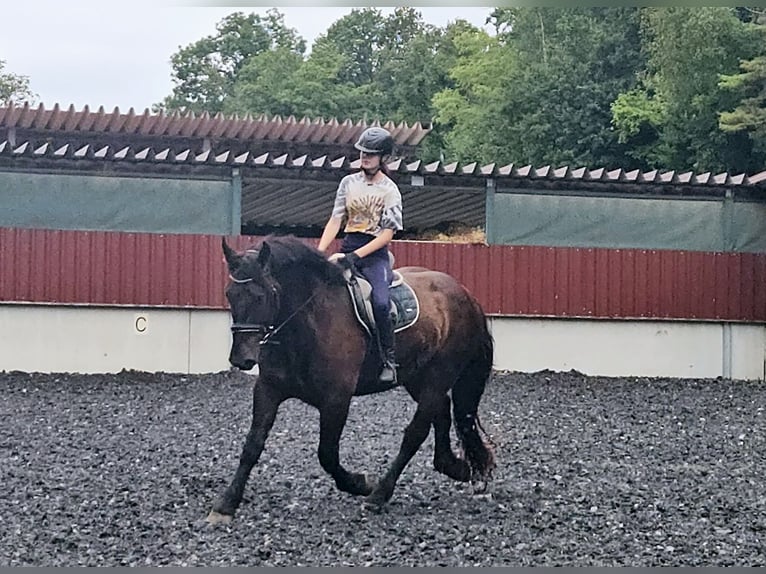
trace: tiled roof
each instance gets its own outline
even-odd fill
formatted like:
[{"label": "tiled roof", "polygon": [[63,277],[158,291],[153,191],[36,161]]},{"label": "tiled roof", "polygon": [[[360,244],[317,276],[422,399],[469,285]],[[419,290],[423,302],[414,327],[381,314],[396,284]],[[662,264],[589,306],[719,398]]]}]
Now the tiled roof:
[{"label": "tiled roof", "polygon": [[287,141],[305,143],[353,144],[362,131],[372,125],[381,125],[391,132],[396,144],[400,146],[417,146],[431,129],[418,122],[414,124],[387,122],[383,124],[358,121],[319,118],[271,117],[264,115],[254,118],[248,115],[244,117],[216,115],[173,112],[168,114],[162,112],[154,114],[148,109],[138,115],[132,107],[127,113],[121,113],[118,107],[107,113],[102,106],[92,112],[87,105],[79,112],[72,106],[64,110],[57,104],[51,109],[46,109],[42,104],[35,108],[26,103],[21,106],[0,107],[0,128],[14,128],[55,132],[91,132],[107,134],[129,134],[162,138],[185,137],[243,140]]},{"label": "tiled roof", "polygon": [[[258,154],[250,152],[237,153],[229,149],[197,151],[190,149],[175,151],[169,147],[158,149],[146,147],[95,145],[77,143],[54,146],[47,142],[26,141],[13,145],[7,140],[0,142],[0,158],[27,158],[142,163],[157,165],[224,166],[257,168],[264,167],[310,170],[346,170],[359,168],[359,159],[353,156],[331,157],[327,155],[312,158],[305,154],[298,156],[282,153],[263,152]],[[425,163],[419,160],[412,162],[397,160],[387,164],[392,172],[404,175],[476,177],[502,180],[532,180],[553,182],[614,183],[693,186],[697,187],[750,186],[766,189],[766,171],[751,175],[722,173],[718,174],[651,170],[647,171],[563,166],[558,168],[547,166],[536,168],[530,165],[519,166],[512,164],[500,166],[494,163],[481,166],[477,163],[439,162]]]}]

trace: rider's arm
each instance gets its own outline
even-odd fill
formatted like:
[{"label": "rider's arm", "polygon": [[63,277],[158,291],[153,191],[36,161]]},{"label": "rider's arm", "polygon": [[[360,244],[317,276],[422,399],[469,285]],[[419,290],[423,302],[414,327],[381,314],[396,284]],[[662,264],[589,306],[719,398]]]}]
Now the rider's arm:
[{"label": "rider's arm", "polygon": [[324,252],[330,245],[337,236],[342,224],[343,219],[346,214],[346,195],[348,187],[349,176],[345,176],[340,182],[337,190],[332,212],[330,217],[326,224],[319,242],[318,247],[319,251]]},{"label": "rider's arm", "polygon": [[320,240],[318,246],[319,251],[324,252],[330,245],[337,235],[340,230],[342,221],[342,217],[331,216],[325,226]]}]

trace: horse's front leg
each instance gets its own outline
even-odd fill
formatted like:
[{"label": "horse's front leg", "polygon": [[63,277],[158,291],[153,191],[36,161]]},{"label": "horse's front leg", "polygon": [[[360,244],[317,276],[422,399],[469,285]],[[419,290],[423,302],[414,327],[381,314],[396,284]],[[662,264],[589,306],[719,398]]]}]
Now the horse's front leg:
[{"label": "horse's front leg", "polygon": [[332,476],[338,488],[342,491],[355,495],[369,495],[372,491],[373,487],[364,474],[354,473],[349,472],[340,465],[339,448],[340,438],[347,419],[351,396],[330,397],[320,408],[320,438],[318,450],[319,461],[324,470]]},{"label": "horse's front leg", "polygon": [[223,522],[230,522],[241,502],[246,484],[253,467],[257,462],[264,448],[265,442],[275,420],[279,405],[284,401],[285,396],[273,387],[259,378],[254,385],[253,394],[252,422],[240,457],[240,461],[234,477],[230,484],[214,504],[212,509],[207,518],[207,522],[213,524]]}]

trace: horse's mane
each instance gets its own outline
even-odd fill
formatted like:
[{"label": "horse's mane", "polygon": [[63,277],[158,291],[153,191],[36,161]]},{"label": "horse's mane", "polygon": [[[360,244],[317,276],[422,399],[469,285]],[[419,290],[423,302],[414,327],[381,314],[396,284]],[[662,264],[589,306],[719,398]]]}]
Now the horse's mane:
[{"label": "horse's mane", "polygon": [[269,235],[255,248],[260,250],[261,246],[266,242],[271,250],[271,260],[272,272],[277,280],[281,281],[285,279],[294,280],[298,277],[304,281],[312,277],[319,282],[326,285],[345,285],[346,281],[343,276],[341,268],[328,260],[326,255],[310,245],[292,236],[275,236]]}]

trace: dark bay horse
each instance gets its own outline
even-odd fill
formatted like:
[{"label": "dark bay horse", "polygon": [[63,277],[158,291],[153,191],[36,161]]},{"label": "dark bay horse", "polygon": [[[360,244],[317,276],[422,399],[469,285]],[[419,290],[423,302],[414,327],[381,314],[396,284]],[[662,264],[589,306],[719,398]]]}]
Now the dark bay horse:
[{"label": "dark bay horse", "polygon": [[[295,397],[317,408],[320,414],[320,436],[318,455],[322,468],[332,476],[339,490],[367,497],[368,505],[378,508],[391,498],[397,479],[429,434],[432,425],[435,435],[434,468],[457,481],[488,482],[495,464],[493,451],[484,435],[476,412],[492,369],[493,343],[483,310],[473,296],[453,278],[444,273],[413,267],[398,270],[416,293],[422,308],[416,324],[396,334],[398,379],[419,406],[405,431],[399,452],[383,477],[375,484],[363,474],[347,471],[339,461],[339,443],[352,397],[364,386],[374,393],[378,363],[366,361],[369,338],[356,319],[341,268],[317,250],[292,237],[270,237],[242,254],[235,253],[223,239],[223,249],[231,279],[226,291],[233,320],[233,339],[229,361],[236,367],[247,371],[258,364],[259,374],[253,388],[252,421],[234,478],[215,503],[207,520],[211,523],[230,521],[241,502],[248,477],[259,458],[281,402]],[[456,456],[449,441],[452,418],[464,454]]]}]

